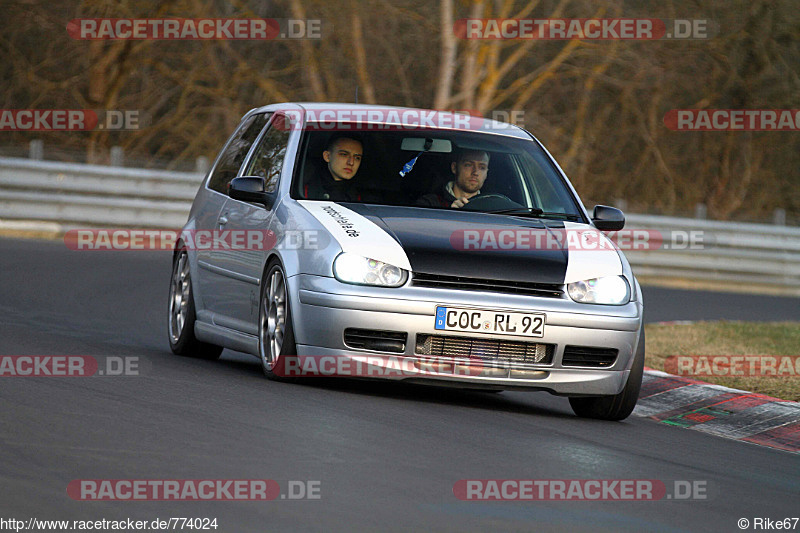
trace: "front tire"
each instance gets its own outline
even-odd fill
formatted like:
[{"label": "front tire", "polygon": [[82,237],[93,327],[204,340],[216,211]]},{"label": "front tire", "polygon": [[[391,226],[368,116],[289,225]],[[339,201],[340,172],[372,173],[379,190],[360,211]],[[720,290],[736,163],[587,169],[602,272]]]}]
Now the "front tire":
[{"label": "front tire", "polygon": [[569,401],[574,412],[578,417],[615,421],[623,420],[631,414],[637,402],[642,382],[645,354],[645,335],[643,325],[642,327],[634,361],[626,384],[622,391],[616,395],[595,397],[570,397]]},{"label": "front tire", "polygon": [[276,381],[291,381],[287,376],[287,361],[296,355],[297,350],[294,335],[286,277],[283,269],[279,262],[273,261],[268,267],[262,281],[259,311],[259,355],[261,360],[263,372],[268,379]]},{"label": "front tire", "polygon": [[195,337],[194,330],[196,315],[192,289],[188,255],[185,250],[180,252],[174,257],[168,309],[168,334],[170,346],[173,353],[180,355],[212,360],[219,358],[223,348],[218,346],[202,342]]}]

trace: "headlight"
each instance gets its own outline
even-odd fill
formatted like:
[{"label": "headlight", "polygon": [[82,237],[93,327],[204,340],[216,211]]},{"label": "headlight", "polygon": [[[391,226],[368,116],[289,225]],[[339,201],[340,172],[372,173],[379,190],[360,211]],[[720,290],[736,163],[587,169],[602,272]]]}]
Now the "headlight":
[{"label": "headlight", "polygon": [[630,299],[630,288],[626,279],[622,276],[609,276],[607,277],[598,278],[567,284],[567,290],[569,295],[575,302],[612,305],[622,305],[628,303]]},{"label": "headlight", "polygon": [[352,253],[344,252],[337,256],[333,264],[333,270],[335,278],[342,282],[356,284],[395,287],[401,286],[408,280],[408,272],[396,266]]}]

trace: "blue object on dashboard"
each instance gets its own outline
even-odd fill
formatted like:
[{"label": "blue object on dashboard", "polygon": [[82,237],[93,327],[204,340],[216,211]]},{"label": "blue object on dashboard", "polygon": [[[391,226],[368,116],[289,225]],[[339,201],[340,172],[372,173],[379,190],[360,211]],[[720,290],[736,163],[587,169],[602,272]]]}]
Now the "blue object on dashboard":
[{"label": "blue object on dashboard", "polygon": [[419,156],[425,152],[421,151],[411,160],[404,165],[402,169],[399,173],[400,176],[403,177],[412,170]]}]

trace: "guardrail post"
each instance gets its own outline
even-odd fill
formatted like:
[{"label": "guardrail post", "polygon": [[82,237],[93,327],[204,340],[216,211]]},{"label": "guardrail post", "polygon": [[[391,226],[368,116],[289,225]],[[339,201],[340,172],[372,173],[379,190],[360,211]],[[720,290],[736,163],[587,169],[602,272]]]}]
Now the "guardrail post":
[{"label": "guardrail post", "polygon": [[782,208],[776,208],[773,213],[773,224],[782,226],[786,226],[786,210]]},{"label": "guardrail post", "polygon": [[29,158],[33,160],[43,160],[43,140],[31,140],[29,144]]},{"label": "guardrail post", "polygon": [[113,146],[110,151],[110,166],[120,167],[124,166],[124,151],[122,147],[118,146]]},{"label": "guardrail post", "polygon": [[203,156],[196,157],[196,166],[195,168],[198,173],[206,174],[209,169],[209,161],[207,157]]},{"label": "guardrail post", "polygon": [[707,206],[703,203],[697,203],[695,206],[695,213],[694,218],[697,219],[706,219],[707,217]]},{"label": "guardrail post", "polygon": [[625,211],[627,210],[627,203],[626,199],[618,198],[614,200],[614,206],[624,212]]}]

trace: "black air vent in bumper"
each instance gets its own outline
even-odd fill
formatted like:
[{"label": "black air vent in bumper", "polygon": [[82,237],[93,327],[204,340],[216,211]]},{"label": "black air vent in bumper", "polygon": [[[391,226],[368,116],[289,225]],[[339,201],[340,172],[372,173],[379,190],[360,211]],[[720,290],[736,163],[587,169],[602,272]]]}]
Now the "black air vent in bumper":
[{"label": "black air vent in bumper", "polygon": [[564,353],[562,359],[562,366],[604,367],[611,367],[616,361],[619,350],[610,348],[599,348],[579,346],[565,346]]},{"label": "black air vent in bumper", "polygon": [[386,331],[365,329],[347,328],[344,333],[344,343],[348,346],[352,348],[381,352],[404,353],[407,340],[407,333],[403,332]]}]

